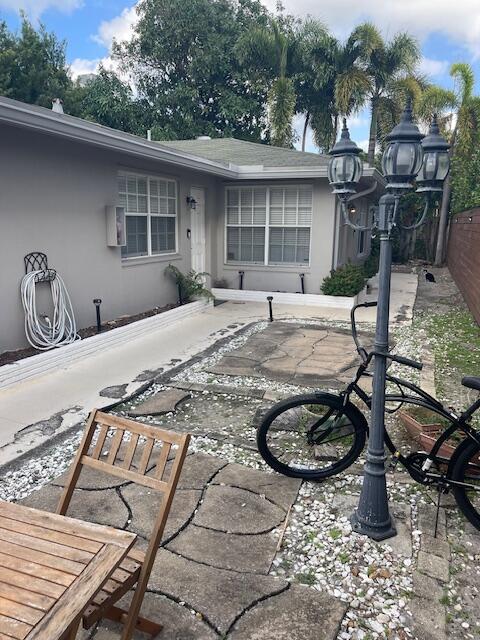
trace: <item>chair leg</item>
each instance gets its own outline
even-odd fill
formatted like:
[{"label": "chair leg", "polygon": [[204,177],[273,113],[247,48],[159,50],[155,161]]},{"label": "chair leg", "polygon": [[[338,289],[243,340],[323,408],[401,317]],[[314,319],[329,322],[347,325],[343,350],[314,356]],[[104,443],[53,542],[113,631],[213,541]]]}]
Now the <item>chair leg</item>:
[{"label": "chair leg", "polygon": [[81,618],[80,618],[75,622],[73,623],[62,637],[61,640],[74,640],[76,639],[78,630],[81,622]]},{"label": "chair leg", "polygon": [[[130,637],[134,629],[136,629],[151,636],[151,638],[155,638],[163,628],[163,625],[154,622],[146,618],[139,616],[137,616],[134,624],[130,624],[131,629],[124,629],[122,640],[125,640]],[[125,625],[128,625],[130,618],[129,614],[130,612],[115,606],[112,606],[104,612],[103,618],[109,619],[113,621],[119,622]],[[130,636],[126,635],[130,632]]]}]

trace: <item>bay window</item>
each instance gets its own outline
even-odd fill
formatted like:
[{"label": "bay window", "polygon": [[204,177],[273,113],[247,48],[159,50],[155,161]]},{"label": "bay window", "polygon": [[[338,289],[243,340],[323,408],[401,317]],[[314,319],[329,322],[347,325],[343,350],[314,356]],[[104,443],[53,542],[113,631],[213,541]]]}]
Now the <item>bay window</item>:
[{"label": "bay window", "polygon": [[226,254],[227,262],[248,263],[255,263],[267,265],[284,264],[309,264],[310,237],[312,214],[312,187],[299,185],[275,187],[226,187]]},{"label": "bay window", "polygon": [[118,177],[118,197],[119,205],[125,207],[126,221],[126,246],[122,247],[122,257],[127,258],[175,253],[177,249],[176,245],[177,229],[177,187],[175,181],[156,177],[125,173],[121,173]]}]

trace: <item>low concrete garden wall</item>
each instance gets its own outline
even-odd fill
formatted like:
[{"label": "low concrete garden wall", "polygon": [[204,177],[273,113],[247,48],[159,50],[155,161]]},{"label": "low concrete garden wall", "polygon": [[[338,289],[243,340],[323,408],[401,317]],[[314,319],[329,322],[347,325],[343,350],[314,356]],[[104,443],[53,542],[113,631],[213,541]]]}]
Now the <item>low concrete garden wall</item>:
[{"label": "low concrete garden wall", "polygon": [[265,302],[268,296],[273,296],[273,303],[280,304],[301,305],[305,306],[324,307],[329,307],[351,309],[358,300],[358,296],[351,297],[335,296],[329,296],[321,294],[306,294],[279,292],[213,288],[212,292],[216,298],[220,300],[237,301],[242,301]]},{"label": "low concrete garden wall", "polygon": [[0,389],[5,389],[15,384],[44,374],[60,367],[64,367],[92,355],[97,355],[101,352],[127,340],[131,340],[166,326],[173,324],[186,317],[200,313],[211,307],[212,303],[204,300],[199,300],[129,324],[77,341],[73,343],[8,364],[0,367]]}]

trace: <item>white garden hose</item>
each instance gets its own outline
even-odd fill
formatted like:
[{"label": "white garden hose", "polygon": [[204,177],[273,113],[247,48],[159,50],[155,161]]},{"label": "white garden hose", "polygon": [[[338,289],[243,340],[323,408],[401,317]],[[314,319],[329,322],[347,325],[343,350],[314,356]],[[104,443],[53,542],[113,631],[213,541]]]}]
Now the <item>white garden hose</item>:
[{"label": "white garden hose", "polygon": [[45,316],[39,316],[36,306],[36,277],[43,275],[41,271],[31,271],[24,276],[21,285],[21,295],[25,316],[25,331],[28,342],[35,348],[41,350],[46,350],[69,344],[80,338],[77,333],[75,320],[71,301],[63,280],[57,273],[54,279],[50,281],[50,285],[53,303],[53,316],[51,320]]}]

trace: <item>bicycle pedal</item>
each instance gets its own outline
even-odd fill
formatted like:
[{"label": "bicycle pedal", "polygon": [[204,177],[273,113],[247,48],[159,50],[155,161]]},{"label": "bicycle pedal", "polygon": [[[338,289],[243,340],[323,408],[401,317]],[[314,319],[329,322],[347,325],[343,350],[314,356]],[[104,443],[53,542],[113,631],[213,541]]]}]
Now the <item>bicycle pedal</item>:
[{"label": "bicycle pedal", "polygon": [[396,468],[398,464],[399,460],[399,456],[398,454],[394,454],[391,459],[389,465],[389,470],[394,471]]}]

